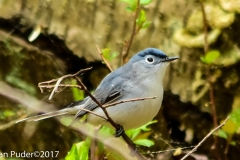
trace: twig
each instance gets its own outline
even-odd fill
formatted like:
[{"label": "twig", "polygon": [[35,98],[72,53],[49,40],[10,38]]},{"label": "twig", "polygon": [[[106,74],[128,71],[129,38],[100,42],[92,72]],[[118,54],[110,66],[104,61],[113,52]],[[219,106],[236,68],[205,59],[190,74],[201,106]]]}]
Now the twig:
[{"label": "twig", "polygon": [[136,31],[136,22],[138,15],[140,7],[140,0],[137,0],[137,4],[135,13],[134,18],[133,26],[131,35],[129,40],[128,41],[126,45],[126,49],[124,51],[122,55],[123,57],[123,61],[126,62],[126,59],[129,53],[130,48],[132,44],[133,39],[137,32]]},{"label": "twig", "polygon": [[97,99],[90,93],[86,87],[79,78],[75,76],[75,77],[79,84],[82,88],[93,101],[101,108],[102,108],[103,111],[106,116],[108,121],[110,122],[112,126],[116,128],[118,127],[115,122],[111,119],[107,111]]},{"label": "twig", "polygon": [[[71,87],[80,89],[81,91],[81,87],[78,85],[64,84],[59,84],[58,88],[59,87],[65,87],[63,89],[59,91],[59,90],[55,92],[60,92],[61,91],[67,87]],[[41,85],[41,89],[40,87],[41,93],[43,93],[43,88],[47,88],[50,89],[55,87],[55,85]]]},{"label": "twig", "polygon": [[107,66],[110,71],[112,72],[113,71],[108,61],[104,58],[103,54],[97,45],[96,44],[96,48],[97,48],[100,55],[102,59]]},{"label": "twig", "polygon": [[232,141],[233,135],[231,134],[229,134],[227,139],[227,143],[225,149],[224,150],[224,154],[227,155],[229,150],[230,142]]},{"label": "twig", "polygon": [[79,110],[83,110],[90,113],[103,119],[107,121],[108,119],[103,116],[100,115],[93,112],[93,111],[83,108],[79,108]]},{"label": "twig", "polygon": [[[42,84],[47,84],[48,85],[53,82],[55,82],[59,79],[52,79],[52,80],[44,82],[42,82],[38,83],[38,86],[42,94],[43,92],[43,88],[47,88],[48,87],[43,87],[41,86],[46,86]],[[49,88],[54,88],[55,85],[54,85],[51,87]]]},{"label": "twig", "polygon": [[[58,88],[59,87],[73,87],[81,89],[81,87],[77,85],[65,84],[59,84]],[[41,88],[50,88],[48,89],[53,88],[54,88],[55,85],[41,85]]]},{"label": "twig", "polygon": [[[162,153],[166,152],[173,151],[177,150],[177,148],[172,148],[174,149],[170,149],[161,151],[151,152],[151,154],[155,154]],[[187,149],[195,147],[196,146],[191,146],[187,147],[182,147],[181,150]],[[146,154],[148,154],[147,152]]]},{"label": "twig", "polygon": [[[103,105],[88,91],[86,87],[76,75],[75,77],[79,84],[82,88],[93,101],[101,108],[107,118],[107,121],[117,130],[119,129],[119,125],[115,123],[109,115],[105,107],[103,107]],[[135,149],[135,145],[131,139],[127,136],[125,132],[124,131],[121,135],[122,137],[128,145],[130,148]],[[140,159],[145,159],[143,155],[137,152],[139,154],[134,154]]]},{"label": "twig", "polygon": [[[82,69],[75,73],[76,74],[63,75],[65,76],[72,77],[77,76],[77,75],[82,73],[82,74],[87,71],[93,68],[91,66],[90,68]],[[56,82],[60,79],[58,77],[57,79],[53,79],[48,81],[38,83],[38,87],[40,87],[44,84],[49,84],[55,82]]]},{"label": "twig", "polygon": [[184,160],[185,159],[191,154],[197,150],[199,146],[201,146],[204,141],[216,131],[220,128],[226,124],[226,122],[229,118],[228,116],[220,125],[215,128],[204,137],[193,149],[184,156],[181,160]]},{"label": "twig", "polygon": [[138,98],[126,100],[124,100],[117,102],[112,103],[104,105],[102,106],[105,108],[106,108],[117,105],[117,104],[129,102],[140,101],[152,99],[155,99],[156,97],[155,95],[154,97],[150,97]]},{"label": "twig", "polygon": [[[206,71],[208,79],[207,82],[208,80],[209,87],[210,93],[209,91],[210,102],[212,110],[213,122],[215,129],[218,126],[217,117],[215,101],[214,95],[214,91],[213,84],[211,80],[208,78],[211,76],[210,73],[210,66],[207,66],[207,71]],[[209,47],[207,38],[208,34],[208,28],[207,30],[208,25],[207,21],[206,14],[203,3],[201,1],[200,3],[203,17],[204,31],[204,48],[205,56],[208,52]],[[214,143],[212,147],[214,149],[217,144],[217,139],[214,135]]]},{"label": "twig", "polygon": [[76,77],[76,76],[89,70],[93,68],[91,66],[90,68],[82,69],[76,73],[75,74],[71,74],[65,75],[57,79],[55,79],[48,81],[39,83],[38,85],[42,92],[42,84],[48,84],[56,81],[56,84],[55,84],[53,89],[49,97],[49,100],[51,100],[55,92],[57,92],[59,86],[61,82],[62,81],[66,78],[71,77]]},{"label": "twig", "polygon": [[[217,119],[216,107],[215,102],[214,91],[213,86],[213,82],[212,84],[211,80],[209,80],[209,86],[210,92],[209,93],[210,99],[210,103],[212,107],[213,121],[214,127],[218,126]],[[217,142],[217,140],[215,137],[215,144],[214,145],[213,148],[216,148],[214,146],[216,146]]]}]

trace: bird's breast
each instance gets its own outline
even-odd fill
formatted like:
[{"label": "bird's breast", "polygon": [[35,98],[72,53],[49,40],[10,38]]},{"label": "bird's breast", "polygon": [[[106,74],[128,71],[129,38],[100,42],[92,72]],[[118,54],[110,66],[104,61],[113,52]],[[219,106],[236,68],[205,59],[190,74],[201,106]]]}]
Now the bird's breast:
[{"label": "bird's breast", "polygon": [[[115,106],[109,107],[107,110],[111,118],[117,123],[123,126],[126,130],[139,127],[145,124],[153,119],[157,114],[158,113],[161,106],[163,94],[163,89],[161,84],[159,84],[152,82],[147,82],[147,83],[136,85],[129,90],[125,92],[126,95],[116,101],[127,100],[137,98],[153,97],[156,96],[156,98],[154,99],[149,99],[141,101],[128,102],[119,104]],[[89,115],[88,117],[88,121],[95,124],[101,124],[105,123],[102,118],[97,117],[94,115]],[[104,116],[104,114],[100,108],[98,108],[94,110],[95,113]],[[147,84],[149,85],[144,85]]]}]

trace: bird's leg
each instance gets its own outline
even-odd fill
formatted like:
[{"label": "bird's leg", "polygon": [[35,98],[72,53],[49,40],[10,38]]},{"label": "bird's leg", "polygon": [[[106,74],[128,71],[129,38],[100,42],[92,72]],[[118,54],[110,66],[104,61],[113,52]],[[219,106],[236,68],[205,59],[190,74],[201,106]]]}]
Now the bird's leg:
[{"label": "bird's leg", "polygon": [[119,137],[122,136],[122,135],[125,131],[123,127],[124,126],[122,126],[118,124],[117,125],[116,132],[115,133],[115,137]]}]

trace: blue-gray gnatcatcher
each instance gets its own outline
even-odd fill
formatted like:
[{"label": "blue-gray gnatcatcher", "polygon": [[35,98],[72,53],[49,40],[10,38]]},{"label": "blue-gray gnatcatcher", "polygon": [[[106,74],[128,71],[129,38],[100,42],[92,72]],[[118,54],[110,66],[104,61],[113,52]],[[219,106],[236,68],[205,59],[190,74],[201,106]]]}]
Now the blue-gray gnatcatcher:
[{"label": "blue-gray gnatcatcher", "polygon": [[[138,127],[150,121],[155,117],[159,110],[161,106],[163,95],[163,88],[162,83],[165,73],[166,69],[169,64],[169,62],[177,59],[180,57],[169,57],[159,50],[154,48],[148,48],[138,53],[132,57],[128,63],[109,74],[105,77],[95,91],[93,95],[101,104],[105,104],[110,103],[137,98],[141,98],[153,96],[156,96],[156,99],[144,101],[137,101],[125,103],[121,103],[110,107],[106,109],[108,113],[115,123],[121,125],[126,130]],[[80,109],[82,108],[90,110],[96,114],[106,117],[102,110],[90,97],[86,97],[83,101],[71,103],[67,108],[61,110],[27,118],[19,121],[37,121],[42,119],[49,118],[55,116],[67,114],[75,114],[77,118],[87,114],[87,121],[95,125],[105,124],[109,123],[104,120],[104,119]]]}]

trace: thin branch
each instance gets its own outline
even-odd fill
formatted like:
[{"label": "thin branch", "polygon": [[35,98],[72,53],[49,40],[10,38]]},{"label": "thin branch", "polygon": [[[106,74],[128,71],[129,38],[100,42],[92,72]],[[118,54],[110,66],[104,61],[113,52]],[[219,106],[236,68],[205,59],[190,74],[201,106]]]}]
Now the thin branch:
[{"label": "thin branch", "polygon": [[[210,79],[210,66],[207,66],[207,70],[206,72],[208,80],[207,79],[209,86],[210,93],[209,91],[210,102],[212,110],[213,121],[214,127],[215,129],[218,125],[217,118],[216,106],[215,104],[214,89],[213,84],[211,80]],[[204,8],[204,4],[200,1],[201,8],[203,17],[204,31],[204,48],[205,56],[208,52],[209,46],[207,38],[208,36],[208,24],[206,16],[206,13]],[[217,144],[217,139],[218,138],[214,137],[214,143],[212,147],[214,149]]]},{"label": "thin branch", "polygon": [[[171,151],[175,151],[179,148],[172,148],[174,149],[171,149],[160,151],[151,152],[150,154],[157,154]],[[188,147],[184,147],[180,148],[182,150],[196,147],[194,146],[190,146]],[[145,153],[148,154],[150,153]]]},{"label": "thin branch", "polygon": [[[81,87],[77,85],[65,84],[59,84],[58,87],[73,87],[81,89]],[[48,88],[49,89],[54,88],[55,85],[42,85],[39,87],[44,88]]]},{"label": "thin branch", "polygon": [[227,139],[227,143],[225,149],[224,150],[224,154],[227,155],[229,150],[230,142],[232,141],[233,135],[234,134],[229,134]]},{"label": "thin branch", "polygon": [[[46,86],[42,84],[46,84],[49,85],[49,84],[57,81],[59,79],[52,79],[52,80],[44,82],[42,82],[38,83],[38,86],[41,92],[42,94],[43,92],[43,90],[42,86]],[[54,83],[53,87],[50,88],[54,88],[55,84]],[[48,87],[43,87],[46,88]]]},{"label": "thin branch", "polygon": [[129,102],[140,101],[152,99],[155,99],[157,97],[155,96],[153,97],[136,98],[127,100],[123,100],[118,102],[111,103],[103,105],[104,108],[106,108],[117,105],[117,104]]},{"label": "thin branch", "polygon": [[[82,88],[78,85],[64,84],[59,84],[58,87],[66,87],[64,88],[68,87],[72,87],[81,89]],[[54,88],[55,85],[41,85],[41,91],[43,87],[44,88],[48,88],[49,89]]]},{"label": "thin branch", "polygon": [[214,93],[213,83],[209,80],[209,84],[210,94],[209,92],[210,99],[210,103],[212,107],[213,120],[214,126],[214,127],[218,126],[217,119],[216,107]]},{"label": "thin branch", "polygon": [[79,108],[79,110],[83,110],[94,115],[99,117],[107,121],[108,119],[103,116],[97,114],[90,110],[83,108]]},{"label": "thin branch", "polygon": [[[82,69],[75,73],[76,74],[63,75],[67,77],[72,77],[76,76],[80,74],[82,74],[87,71],[93,68],[91,66],[90,68]],[[40,87],[44,84],[49,84],[55,82],[56,82],[60,79],[58,77],[57,79],[53,79],[48,81],[38,83],[38,87]]]},{"label": "thin branch", "polygon": [[42,90],[42,84],[48,84],[56,81],[56,84],[55,84],[53,89],[49,97],[49,100],[51,100],[54,94],[54,93],[58,91],[58,88],[61,82],[62,81],[66,78],[71,77],[76,77],[76,76],[85,72],[93,68],[91,66],[90,68],[82,69],[76,73],[75,74],[71,74],[65,75],[57,79],[49,80],[51,81],[42,82],[38,84],[39,88],[41,88],[41,92]]},{"label": "thin branch", "polygon": [[140,6],[140,0],[137,0],[137,4],[135,13],[134,18],[133,26],[131,35],[129,40],[128,41],[126,45],[126,49],[124,51],[122,55],[123,55],[123,61],[125,62],[127,57],[129,53],[130,48],[132,44],[133,39],[137,32],[136,31],[136,21],[138,17]]},{"label": "thin branch", "polygon": [[226,122],[229,118],[228,116],[220,125],[215,128],[204,137],[190,152],[187,152],[189,153],[185,155],[181,160],[184,160],[185,159],[199,148],[199,146],[201,146],[204,141],[209,137],[216,131],[226,124]]},{"label": "thin branch", "polygon": [[112,120],[107,111],[97,99],[90,93],[86,87],[78,77],[75,77],[79,84],[82,88],[93,101],[101,108],[106,116],[108,121],[110,122],[112,126],[116,128],[118,127],[114,121]]},{"label": "thin branch", "polygon": [[103,54],[97,45],[96,46],[96,47],[102,59],[107,66],[110,71],[112,72],[113,70],[110,65],[108,61],[104,58]]}]

